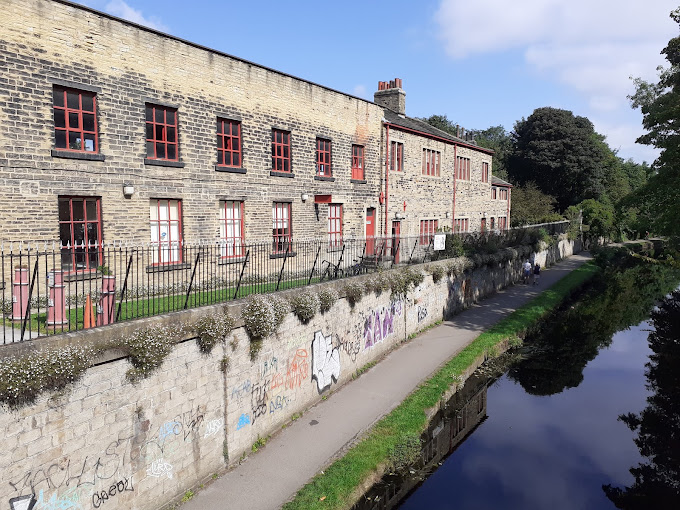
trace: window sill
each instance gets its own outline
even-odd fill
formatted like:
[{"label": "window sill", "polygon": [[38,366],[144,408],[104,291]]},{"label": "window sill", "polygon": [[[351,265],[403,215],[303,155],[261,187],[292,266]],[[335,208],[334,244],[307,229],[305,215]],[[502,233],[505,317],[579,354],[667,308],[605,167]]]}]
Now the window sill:
[{"label": "window sill", "polygon": [[215,171],[219,172],[234,173],[240,174],[244,174],[248,173],[246,168],[238,167],[231,167],[225,166],[215,165]]},{"label": "window sill", "polygon": [[[282,258],[286,257],[286,252],[281,252],[283,253],[273,253],[269,255],[270,260],[271,259],[275,259]],[[288,252],[287,254],[287,258],[294,257],[298,254],[295,252]]]},{"label": "window sill", "polygon": [[147,266],[146,271],[148,273],[166,272],[178,270],[182,270],[191,268],[191,264],[187,263],[170,263],[172,264],[155,265],[151,265]]},{"label": "window sill", "polygon": [[105,156],[99,153],[81,152],[54,149],[50,151],[52,157],[69,159],[74,159],[90,161],[105,161]]},{"label": "window sill", "polygon": [[356,184],[367,184],[367,180],[354,179],[350,179],[350,182]]},{"label": "window sill", "polygon": [[155,159],[144,158],[144,165],[159,166],[179,168],[182,168],[186,165],[182,162],[178,161]]},{"label": "window sill", "polygon": [[240,256],[238,257],[220,258],[218,261],[218,265],[222,265],[239,264],[243,263],[246,259],[246,257],[244,256]]},{"label": "window sill", "polygon": [[290,178],[294,178],[295,174],[291,172],[283,172],[272,170],[270,172],[270,176],[281,177]]},{"label": "window sill", "polygon": [[336,181],[334,177],[330,177],[315,175],[314,178],[314,180],[323,181],[332,182]]}]

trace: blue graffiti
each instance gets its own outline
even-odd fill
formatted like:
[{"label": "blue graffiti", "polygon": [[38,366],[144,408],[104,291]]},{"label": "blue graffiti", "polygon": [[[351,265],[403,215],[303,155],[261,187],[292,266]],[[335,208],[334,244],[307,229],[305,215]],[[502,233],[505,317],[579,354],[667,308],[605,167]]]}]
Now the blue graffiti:
[{"label": "blue graffiti", "polygon": [[251,424],[250,419],[250,415],[245,413],[240,416],[237,426],[237,430],[239,430],[247,425]]}]

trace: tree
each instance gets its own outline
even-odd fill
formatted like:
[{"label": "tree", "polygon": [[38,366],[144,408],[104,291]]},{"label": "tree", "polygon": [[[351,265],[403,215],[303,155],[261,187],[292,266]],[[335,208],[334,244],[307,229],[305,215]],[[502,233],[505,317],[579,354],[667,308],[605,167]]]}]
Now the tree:
[{"label": "tree", "polygon": [[493,150],[494,152],[492,167],[492,173],[502,179],[508,179],[507,163],[509,155],[512,149],[512,138],[502,125],[497,126],[493,126],[481,131],[475,131],[475,140],[479,146]]},{"label": "tree", "polygon": [[561,215],[557,214],[554,209],[555,199],[552,197],[541,192],[533,182],[530,182],[525,185],[520,187],[515,187],[512,192],[512,227],[562,220]]},{"label": "tree", "polygon": [[584,224],[589,225],[588,236],[596,238],[603,238],[607,239],[612,237],[615,233],[614,221],[615,215],[614,207],[612,205],[591,199],[587,199],[577,206],[582,210]]},{"label": "tree", "polygon": [[548,107],[536,109],[528,118],[518,121],[512,134],[514,149],[508,160],[509,178],[519,184],[524,184],[530,181],[535,182],[541,191],[556,198],[558,209],[562,211],[568,207],[589,198],[598,199],[606,194],[607,173],[609,152],[602,136],[596,133],[591,122],[585,117],[575,116],[570,111]]},{"label": "tree", "polygon": [[458,125],[454,124],[446,115],[432,115],[429,117],[420,119],[436,128],[446,132],[454,136],[458,136]]}]

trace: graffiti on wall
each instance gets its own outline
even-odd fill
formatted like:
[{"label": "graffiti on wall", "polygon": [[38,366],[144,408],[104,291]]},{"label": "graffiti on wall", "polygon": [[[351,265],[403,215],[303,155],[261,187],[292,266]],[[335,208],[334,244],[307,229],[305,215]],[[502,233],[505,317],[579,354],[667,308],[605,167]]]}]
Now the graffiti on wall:
[{"label": "graffiti on wall", "polygon": [[418,306],[417,309],[417,322],[420,323],[426,319],[428,314],[428,311],[426,307],[422,306]]},{"label": "graffiti on wall", "polygon": [[239,418],[237,425],[237,430],[239,430],[243,428],[251,423],[250,419],[250,415],[246,413],[243,413]]},{"label": "graffiti on wall", "polygon": [[402,315],[403,302],[399,300],[393,302],[388,306],[369,311],[366,316],[362,318],[363,322],[363,334],[364,348],[368,349],[388,338],[394,333],[394,320]]},{"label": "graffiti on wall", "polygon": [[312,344],[312,378],[316,379],[318,393],[322,392],[331,385],[334,380],[336,383],[340,376],[340,356],[339,347],[333,347],[333,334],[326,336],[320,331],[316,331],[314,337]]}]

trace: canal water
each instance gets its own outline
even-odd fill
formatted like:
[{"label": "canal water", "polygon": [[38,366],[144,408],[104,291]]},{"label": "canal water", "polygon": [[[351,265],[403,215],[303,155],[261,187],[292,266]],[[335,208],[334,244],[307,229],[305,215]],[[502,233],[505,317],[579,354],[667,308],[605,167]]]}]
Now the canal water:
[{"label": "canal water", "polygon": [[[396,466],[355,505],[355,510],[382,509],[613,509],[617,500],[621,508],[680,508],[680,291],[658,302],[679,283],[679,274],[662,269],[635,266],[602,279],[570,305],[550,318],[541,329],[526,340],[524,350],[501,357],[479,370],[433,419],[420,441],[422,449],[418,460],[409,466]],[[664,396],[654,376],[659,373],[668,374]],[[639,452],[657,455],[655,464]],[[637,482],[630,468],[639,468]],[[652,355],[652,370],[645,368]],[[663,356],[653,356],[661,350],[665,349]],[[669,323],[658,331],[663,320]]]}]

